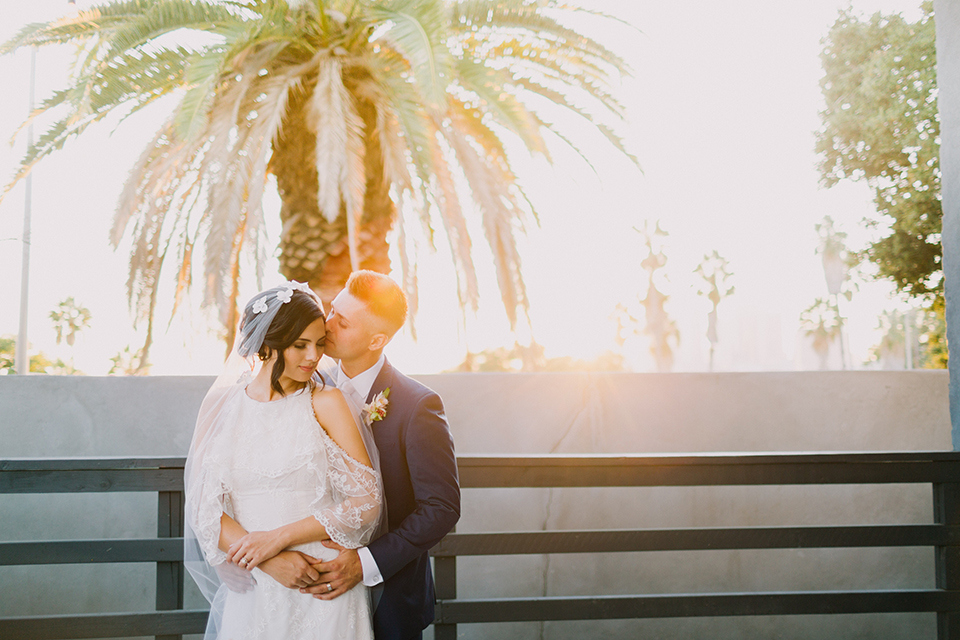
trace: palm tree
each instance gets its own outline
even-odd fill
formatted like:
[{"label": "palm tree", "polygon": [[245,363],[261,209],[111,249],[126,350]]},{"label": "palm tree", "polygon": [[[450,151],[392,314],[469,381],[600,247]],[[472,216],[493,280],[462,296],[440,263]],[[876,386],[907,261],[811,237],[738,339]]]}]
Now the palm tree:
[{"label": "palm tree", "polygon": [[674,353],[671,342],[679,346],[680,334],[675,321],[669,317],[665,304],[669,297],[658,290],[655,281],[657,272],[665,267],[667,260],[662,245],[655,249],[654,242],[656,238],[669,236],[667,232],[661,229],[658,220],[653,231],[649,227],[649,222],[645,220],[643,229],[633,228],[642,236],[647,253],[640,266],[647,272],[647,294],[640,302],[644,307],[646,324],[643,331],[651,338],[650,351],[654,358],[658,373],[671,372],[674,361]]},{"label": "palm tree", "polygon": [[819,370],[827,370],[828,362],[831,344],[841,336],[842,322],[835,305],[822,298],[817,298],[814,303],[800,314],[801,326],[806,336],[811,339],[812,348],[819,358]]},{"label": "palm tree", "polygon": [[432,239],[434,214],[441,221],[454,258],[461,307],[477,309],[478,289],[467,224],[468,211],[477,210],[493,255],[502,300],[512,327],[528,304],[515,237],[527,218],[536,214],[511,169],[504,140],[515,135],[530,152],[549,156],[545,136],[549,131],[572,146],[569,137],[544,115],[555,104],[578,113],[635,162],[614,132],[595,118],[602,114],[624,116],[609,84],[626,70],[622,60],[604,46],[567,25],[578,10],[552,0],[114,0],[65,19],[27,26],[0,48],[0,55],[24,46],[79,42],[77,68],[68,86],[47,99],[31,117],[56,109],[61,116],[27,153],[13,181],[19,180],[41,159],[112,112],[128,116],[168,94],[178,95],[180,103],[135,164],[118,202],[111,240],[115,248],[127,232],[133,240],[127,293],[138,318],[148,320],[148,353],[161,269],[166,261],[178,262],[173,313],[191,284],[195,245],[203,249],[204,304],[218,308],[229,333],[235,325],[241,257],[252,254],[259,275],[265,251],[261,200],[270,174],[275,175],[282,204],[281,273],[288,278],[306,281],[328,301],[354,269],[389,270],[386,235],[396,223],[403,280],[416,310],[416,269],[408,256],[404,212],[416,213]]},{"label": "palm tree", "polygon": [[715,250],[711,254],[705,255],[694,271],[702,278],[705,286],[701,286],[697,293],[706,297],[712,304],[711,310],[708,314],[708,325],[707,336],[710,344],[709,361],[709,372],[714,370],[714,362],[715,348],[719,341],[717,327],[718,307],[723,298],[731,296],[736,291],[734,286],[727,287],[729,279],[734,275],[728,268],[730,263]]},{"label": "palm tree", "polygon": [[75,343],[76,336],[83,330],[90,327],[92,319],[91,312],[85,307],[78,304],[71,295],[62,301],[55,310],[50,312],[49,316],[54,325],[56,336],[56,341],[58,345],[64,340],[71,348]]}]

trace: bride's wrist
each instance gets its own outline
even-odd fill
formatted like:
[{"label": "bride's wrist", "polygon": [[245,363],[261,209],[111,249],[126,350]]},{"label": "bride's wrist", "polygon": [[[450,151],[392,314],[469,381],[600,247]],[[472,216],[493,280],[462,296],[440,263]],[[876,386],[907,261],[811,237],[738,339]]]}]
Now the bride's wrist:
[{"label": "bride's wrist", "polygon": [[278,552],[287,548],[293,545],[292,535],[288,526],[283,526],[274,530],[277,547]]}]

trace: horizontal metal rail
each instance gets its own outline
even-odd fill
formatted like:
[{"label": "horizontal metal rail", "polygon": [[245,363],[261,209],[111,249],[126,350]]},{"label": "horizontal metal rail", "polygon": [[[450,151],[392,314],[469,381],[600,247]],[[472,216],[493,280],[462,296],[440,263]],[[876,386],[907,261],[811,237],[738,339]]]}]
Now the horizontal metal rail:
[{"label": "horizontal metal rail", "polygon": [[[459,624],[468,623],[728,616],[929,612],[960,611],[960,592],[939,590],[904,590],[900,591],[846,591],[682,594],[664,594],[625,596],[584,596],[527,598],[440,600],[437,604],[436,624]],[[203,633],[208,613],[199,609],[151,613],[62,615],[0,619],[0,640],[52,640],[64,638],[96,638],[156,634],[180,634]]]},{"label": "horizontal metal rail", "polygon": [[183,469],[140,469],[57,470],[7,471],[0,474],[0,494],[80,493],[97,492],[140,492],[183,491]]},{"label": "horizontal metal rail", "polygon": [[437,557],[539,554],[740,549],[833,548],[936,546],[960,545],[960,526],[932,525],[867,525],[862,526],[717,528],[575,531],[552,531],[513,533],[448,534],[430,553]]},{"label": "horizontal metal rail", "polygon": [[[887,453],[745,454],[705,454],[541,456],[459,456],[458,460],[461,488],[483,488],[681,486],[927,483],[960,483],[960,452],[891,452]],[[130,491],[182,491],[183,457],[154,458],[0,459],[0,493],[24,493]]]},{"label": "horizontal metal rail", "polygon": [[864,454],[756,454],[625,456],[467,456],[458,458],[461,487],[466,488],[700,486],[843,484],[936,483],[960,482],[960,453],[953,452]]},{"label": "horizontal metal rail", "polygon": [[49,640],[128,637],[158,635],[203,634],[209,611],[203,610],[176,610],[161,612],[58,615],[0,618],[0,640]]},{"label": "horizontal metal rail", "polygon": [[184,470],[185,457],[180,456],[166,457],[84,457],[62,458],[8,458],[0,459],[0,472],[14,471],[59,470],[73,471],[80,470],[156,469],[169,468]]},{"label": "horizontal metal rail", "polygon": [[649,618],[823,614],[930,612],[960,612],[960,592],[940,590],[899,590],[895,591],[848,591],[682,594],[618,596],[593,596],[439,600],[437,607],[436,624]]},{"label": "horizontal metal rail", "polygon": [[76,540],[48,541],[0,542],[0,566],[50,564],[124,563],[139,562],[180,562],[183,558],[183,537],[173,537],[171,538]]},{"label": "horizontal metal rail", "polygon": [[[709,528],[681,529],[555,531],[500,533],[448,534],[430,553],[436,557],[535,554],[671,551],[686,550],[893,547],[926,546],[960,546],[960,526],[932,525],[866,525],[862,526]],[[137,562],[177,562],[183,559],[183,538],[160,539],[124,539],[0,542],[0,566],[47,564],[126,563]]]}]

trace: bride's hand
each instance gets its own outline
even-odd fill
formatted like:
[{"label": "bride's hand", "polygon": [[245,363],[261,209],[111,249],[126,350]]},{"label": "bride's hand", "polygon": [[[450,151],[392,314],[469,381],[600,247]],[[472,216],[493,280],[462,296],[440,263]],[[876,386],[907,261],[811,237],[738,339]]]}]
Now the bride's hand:
[{"label": "bride's hand", "polygon": [[277,531],[255,531],[246,534],[231,545],[227,552],[227,560],[232,563],[244,569],[251,570],[263,562],[275,556],[286,547]]}]

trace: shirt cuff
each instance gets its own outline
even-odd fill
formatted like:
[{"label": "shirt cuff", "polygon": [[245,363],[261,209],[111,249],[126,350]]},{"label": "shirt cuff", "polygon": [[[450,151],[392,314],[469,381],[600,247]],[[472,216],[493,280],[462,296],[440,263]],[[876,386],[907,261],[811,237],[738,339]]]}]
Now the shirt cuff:
[{"label": "shirt cuff", "polygon": [[357,549],[362,568],[363,576],[363,584],[368,587],[372,587],[382,583],[383,579],[378,566],[371,553],[367,547],[361,547]]}]

